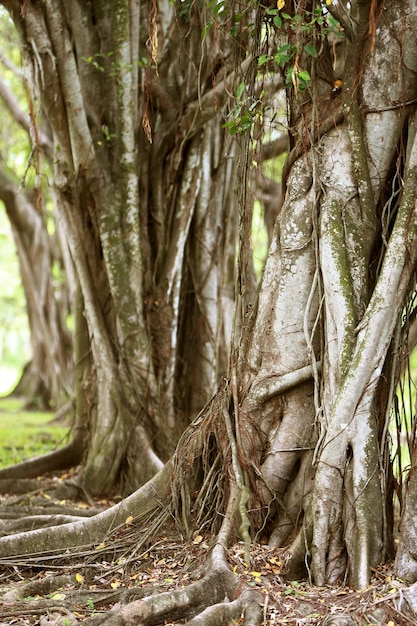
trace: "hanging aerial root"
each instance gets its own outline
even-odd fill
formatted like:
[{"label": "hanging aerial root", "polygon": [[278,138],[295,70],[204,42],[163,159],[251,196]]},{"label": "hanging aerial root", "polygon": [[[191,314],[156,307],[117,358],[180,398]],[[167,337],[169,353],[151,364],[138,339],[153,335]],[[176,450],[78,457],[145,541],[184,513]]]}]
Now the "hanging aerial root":
[{"label": "hanging aerial root", "polygon": [[171,487],[172,507],[173,513],[185,536],[190,537],[193,530],[203,527],[207,530],[218,531],[222,520],[220,513],[227,507],[230,457],[230,447],[222,413],[222,403],[223,393],[221,389],[203,409],[197,418],[184,433],[178,445],[172,461],[173,465]]},{"label": "hanging aerial root", "polygon": [[249,500],[249,489],[245,483],[244,474],[239,459],[237,442],[233,431],[231,419],[229,411],[229,404],[227,395],[225,395],[222,405],[224,419],[227,433],[231,448],[232,464],[236,485],[239,491],[240,534],[244,541],[245,563],[250,564],[250,549],[251,541],[249,531],[250,523],[246,506]]}]

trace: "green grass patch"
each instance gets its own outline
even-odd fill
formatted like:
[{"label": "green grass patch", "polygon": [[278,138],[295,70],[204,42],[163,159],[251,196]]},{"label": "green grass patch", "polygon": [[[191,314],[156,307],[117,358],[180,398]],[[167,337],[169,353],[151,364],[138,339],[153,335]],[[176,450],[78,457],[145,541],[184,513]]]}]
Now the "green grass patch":
[{"label": "green grass patch", "polygon": [[69,427],[64,423],[53,423],[54,413],[23,410],[24,401],[14,398],[0,398],[0,467],[5,467],[16,463],[51,451],[66,444],[69,437]]}]

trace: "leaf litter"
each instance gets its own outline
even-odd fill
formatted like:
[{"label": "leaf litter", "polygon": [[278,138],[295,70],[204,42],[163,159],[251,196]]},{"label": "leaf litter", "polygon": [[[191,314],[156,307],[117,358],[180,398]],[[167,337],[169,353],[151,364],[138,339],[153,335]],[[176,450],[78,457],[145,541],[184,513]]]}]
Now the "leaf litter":
[{"label": "leaf litter", "polygon": [[[0,625],[35,626],[82,624],[84,619],[110,610],[114,607],[160,592],[183,588],[201,575],[210,547],[210,537],[198,532],[188,541],[181,537],[173,521],[165,525],[164,532],[136,550],[139,529],[130,515],[115,535],[98,543],[93,549],[79,550],[68,558],[67,554],[41,559],[25,557],[0,560]],[[285,576],[286,550],[257,544],[252,547],[250,567],[244,562],[244,543],[237,543],[228,550],[229,567],[243,583],[262,594],[263,626],[280,624],[292,626],[311,625],[334,626],[417,626],[417,590],[395,577],[389,564],[374,569],[371,583],[365,590],[356,591],[346,586],[317,588],[306,581],[286,581]],[[0,513],[5,510],[7,498],[2,498]],[[97,508],[109,503],[97,501],[92,505]],[[85,502],[79,502],[80,509],[85,508]],[[53,497],[44,500],[53,504]]]}]

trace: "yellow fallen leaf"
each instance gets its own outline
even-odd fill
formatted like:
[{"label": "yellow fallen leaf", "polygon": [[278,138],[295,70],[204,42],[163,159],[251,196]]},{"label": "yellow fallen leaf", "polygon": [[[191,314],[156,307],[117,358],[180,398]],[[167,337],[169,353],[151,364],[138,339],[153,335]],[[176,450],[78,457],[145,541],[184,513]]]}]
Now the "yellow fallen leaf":
[{"label": "yellow fallen leaf", "polygon": [[81,584],[84,580],[84,578],[82,574],[78,573],[76,573],[75,577],[77,582]]},{"label": "yellow fallen leaf", "polygon": [[119,581],[115,581],[110,584],[110,586],[114,589],[116,589],[120,587],[121,586],[121,582]]},{"label": "yellow fallen leaf", "polygon": [[107,545],[103,542],[101,542],[101,543],[97,545],[95,549],[98,550],[102,549]]},{"label": "yellow fallen leaf", "polygon": [[194,544],[200,544],[202,542],[203,538],[201,535],[198,535],[194,538],[193,543]]},{"label": "yellow fallen leaf", "polygon": [[66,594],[62,593],[54,593],[51,597],[52,600],[62,600],[66,598]]},{"label": "yellow fallen leaf", "polygon": [[126,518],[125,523],[127,525],[131,525],[133,521],[133,517],[134,516],[130,515]]}]

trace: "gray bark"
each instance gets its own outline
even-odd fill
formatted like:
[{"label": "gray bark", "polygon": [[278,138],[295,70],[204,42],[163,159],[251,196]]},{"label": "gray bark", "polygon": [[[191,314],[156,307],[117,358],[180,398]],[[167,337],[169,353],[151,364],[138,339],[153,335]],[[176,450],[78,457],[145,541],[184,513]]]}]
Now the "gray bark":
[{"label": "gray bark", "polygon": [[[91,352],[90,373],[82,376],[84,389],[76,390],[77,410],[89,435],[85,462],[80,479],[85,489],[98,493],[107,491],[120,479],[128,491],[147,481],[170,456],[183,429],[215,390],[218,377],[225,371],[231,319],[230,296],[233,292],[234,272],[228,271],[235,254],[236,221],[230,219],[235,205],[232,149],[220,115],[209,124],[237,79],[234,65],[230,73],[226,67],[214,86],[210,58],[228,53],[223,40],[208,37],[202,42],[199,28],[189,29],[188,17],[178,20],[169,4],[162,2],[156,19],[166,36],[158,51],[153,22],[148,22],[147,7],[138,2],[116,5],[67,3],[51,0],[35,5],[6,0],[3,4],[9,10],[19,32],[33,90],[38,95],[51,129],[56,202],[81,290]],[[200,107],[201,98],[212,100],[211,112]],[[145,69],[141,58],[149,56],[149,67]],[[223,222],[228,219],[229,229],[223,234]],[[207,18],[196,13],[196,24]],[[180,42],[186,52],[177,57]],[[152,62],[159,64],[157,72],[151,69]]]}]

